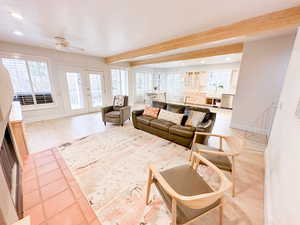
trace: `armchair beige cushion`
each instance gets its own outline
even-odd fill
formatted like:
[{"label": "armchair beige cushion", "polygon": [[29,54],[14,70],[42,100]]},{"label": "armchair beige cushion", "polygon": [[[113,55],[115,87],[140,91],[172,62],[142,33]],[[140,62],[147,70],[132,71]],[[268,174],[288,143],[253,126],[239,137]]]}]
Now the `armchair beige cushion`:
[{"label": "armchair beige cushion", "polygon": [[[191,162],[187,165],[178,166],[173,168],[162,171],[159,171],[154,165],[150,165],[146,193],[146,204],[149,204],[151,185],[155,184],[170,212],[172,217],[171,225],[187,225],[194,221],[207,212],[216,208],[220,208],[220,224],[222,224],[223,212],[223,200],[224,192],[230,188],[231,184],[225,175],[214,165],[209,161],[197,153],[192,153]],[[200,161],[201,161],[210,168],[218,175],[220,183],[219,188],[212,189],[206,182],[203,177],[198,174],[197,169]]]},{"label": "armchair beige cushion", "polygon": [[[206,193],[210,193],[214,191],[210,187],[197,172],[189,165],[180,166],[163,171],[160,173],[170,186],[179,194],[186,196],[193,196]],[[213,203],[205,208],[197,209],[193,209],[186,206],[178,202],[177,207],[177,224],[183,224],[199,216],[216,207],[220,205],[221,201],[218,200]],[[156,186],[167,206],[170,211],[172,207],[172,199],[168,193],[164,190],[160,183],[154,180]]]},{"label": "armchair beige cushion", "polygon": [[167,110],[161,109],[158,116],[158,119],[164,120],[174,123],[178,125],[180,125],[184,115],[185,114],[175,113]]},{"label": "armchair beige cushion", "polygon": [[120,111],[113,111],[109,112],[106,114],[105,115],[106,118],[119,118],[120,116]]},{"label": "armchair beige cushion", "polygon": [[[215,154],[210,154],[201,152],[200,154],[210,161],[219,168],[230,172],[232,171],[232,164],[228,156]],[[205,145],[197,143],[194,143],[192,147],[194,151],[197,151],[197,149],[210,150],[208,151],[219,152],[223,152],[223,150]]]},{"label": "armchair beige cushion", "polygon": [[185,126],[190,126],[197,127],[204,119],[206,115],[206,113],[205,112],[195,111],[192,110],[189,115],[188,118],[188,119],[185,124]]}]

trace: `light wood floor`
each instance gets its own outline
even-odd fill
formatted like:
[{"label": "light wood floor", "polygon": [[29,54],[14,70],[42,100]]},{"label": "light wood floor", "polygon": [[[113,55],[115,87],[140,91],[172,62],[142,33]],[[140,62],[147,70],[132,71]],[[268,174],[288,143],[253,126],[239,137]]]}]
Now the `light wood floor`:
[{"label": "light wood floor", "polygon": [[[30,152],[33,153],[54,147],[67,142],[98,132],[103,132],[106,128],[102,122],[100,113],[92,113],[88,114],[62,118],[51,120],[29,123],[25,123],[25,130]],[[231,110],[217,109],[210,109],[217,113],[217,117],[213,132],[215,133],[227,135],[237,135],[246,139],[249,148],[254,151],[264,151],[266,140],[264,136],[235,129],[230,129]],[[117,126],[115,125],[109,124],[106,126]],[[139,109],[139,106],[134,107]]]},{"label": "light wood floor", "polygon": [[[263,152],[266,146],[266,138],[263,136],[230,128],[231,110],[212,109],[217,112],[217,119],[214,128],[214,133],[229,135],[236,135],[244,139],[246,144],[242,154],[238,157],[237,164],[237,196],[234,198],[226,198],[225,217],[224,224],[229,225],[260,225],[264,224],[264,207],[263,203],[264,195],[264,161]],[[47,149],[73,140],[82,137],[98,132],[103,132],[111,126],[116,126],[110,124],[106,127],[103,125],[100,113],[94,113],[92,114],[82,115],[71,117],[25,124],[25,129],[28,141],[30,152],[32,153]],[[217,141],[211,138],[210,142],[213,144]]]}]

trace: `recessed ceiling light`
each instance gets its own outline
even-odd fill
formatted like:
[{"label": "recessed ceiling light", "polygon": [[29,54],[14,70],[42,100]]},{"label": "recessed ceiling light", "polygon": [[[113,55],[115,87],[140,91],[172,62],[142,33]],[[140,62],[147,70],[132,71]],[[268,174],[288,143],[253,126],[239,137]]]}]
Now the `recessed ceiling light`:
[{"label": "recessed ceiling light", "polygon": [[229,57],[226,58],[227,62],[228,61],[232,59]]},{"label": "recessed ceiling light", "polygon": [[11,12],[11,16],[19,20],[23,20],[23,16],[15,12]]},{"label": "recessed ceiling light", "polygon": [[13,32],[15,35],[19,36],[23,36],[24,35],[21,31],[17,31],[17,30]]}]

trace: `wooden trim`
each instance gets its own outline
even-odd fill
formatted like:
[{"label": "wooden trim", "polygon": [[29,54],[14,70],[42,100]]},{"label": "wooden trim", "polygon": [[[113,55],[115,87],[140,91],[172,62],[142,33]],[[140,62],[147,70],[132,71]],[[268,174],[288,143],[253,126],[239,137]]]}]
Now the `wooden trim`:
[{"label": "wooden trim", "polygon": [[235,44],[210,48],[187,52],[171,55],[154,58],[137,61],[129,62],[130,66],[135,66],[149,64],[160,63],[173,61],[186,60],[200,58],[208,57],[213,56],[229,54],[235,53],[239,53],[243,51],[243,44],[241,43],[237,43],[239,44]]},{"label": "wooden trim", "polygon": [[217,27],[210,30],[205,31],[193,34],[167,41],[119,54],[104,58],[106,63],[111,63],[123,60],[151,54],[155,54],[180,48],[188,47],[201,44],[218,41],[226,39],[252,35],[265,32],[279,29],[297,27],[300,23],[300,6],[290,8],[266,14],[256,17],[248,19],[228,25]]}]

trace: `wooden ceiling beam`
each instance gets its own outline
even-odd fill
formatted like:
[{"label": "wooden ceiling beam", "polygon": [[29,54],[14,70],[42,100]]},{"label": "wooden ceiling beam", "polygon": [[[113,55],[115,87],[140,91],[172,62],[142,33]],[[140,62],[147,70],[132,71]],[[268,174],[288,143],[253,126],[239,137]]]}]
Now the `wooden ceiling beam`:
[{"label": "wooden ceiling beam", "polygon": [[290,8],[270,13],[260,16],[252,18],[228,25],[219,27],[206,31],[163,42],[138,49],[104,58],[107,63],[111,63],[136,57],[143,56],[151,54],[155,54],[180,48],[188,47],[196,45],[218,41],[226,39],[252,35],[278,29],[289,28],[295,27],[300,25],[300,6]]},{"label": "wooden ceiling beam", "polygon": [[241,43],[237,43],[239,44],[234,44],[230,45],[222,46],[211,48],[204,49],[188,52],[181,53],[159,57],[148,59],[136,61],[129,62],[130,66],[135,67],[133,66],[138,66],[148,64],[154,64],[159,63],[186,60],[215,56],[220,55],[224,55],[228,54],[239,53],[243,51],[243,44]]}]

